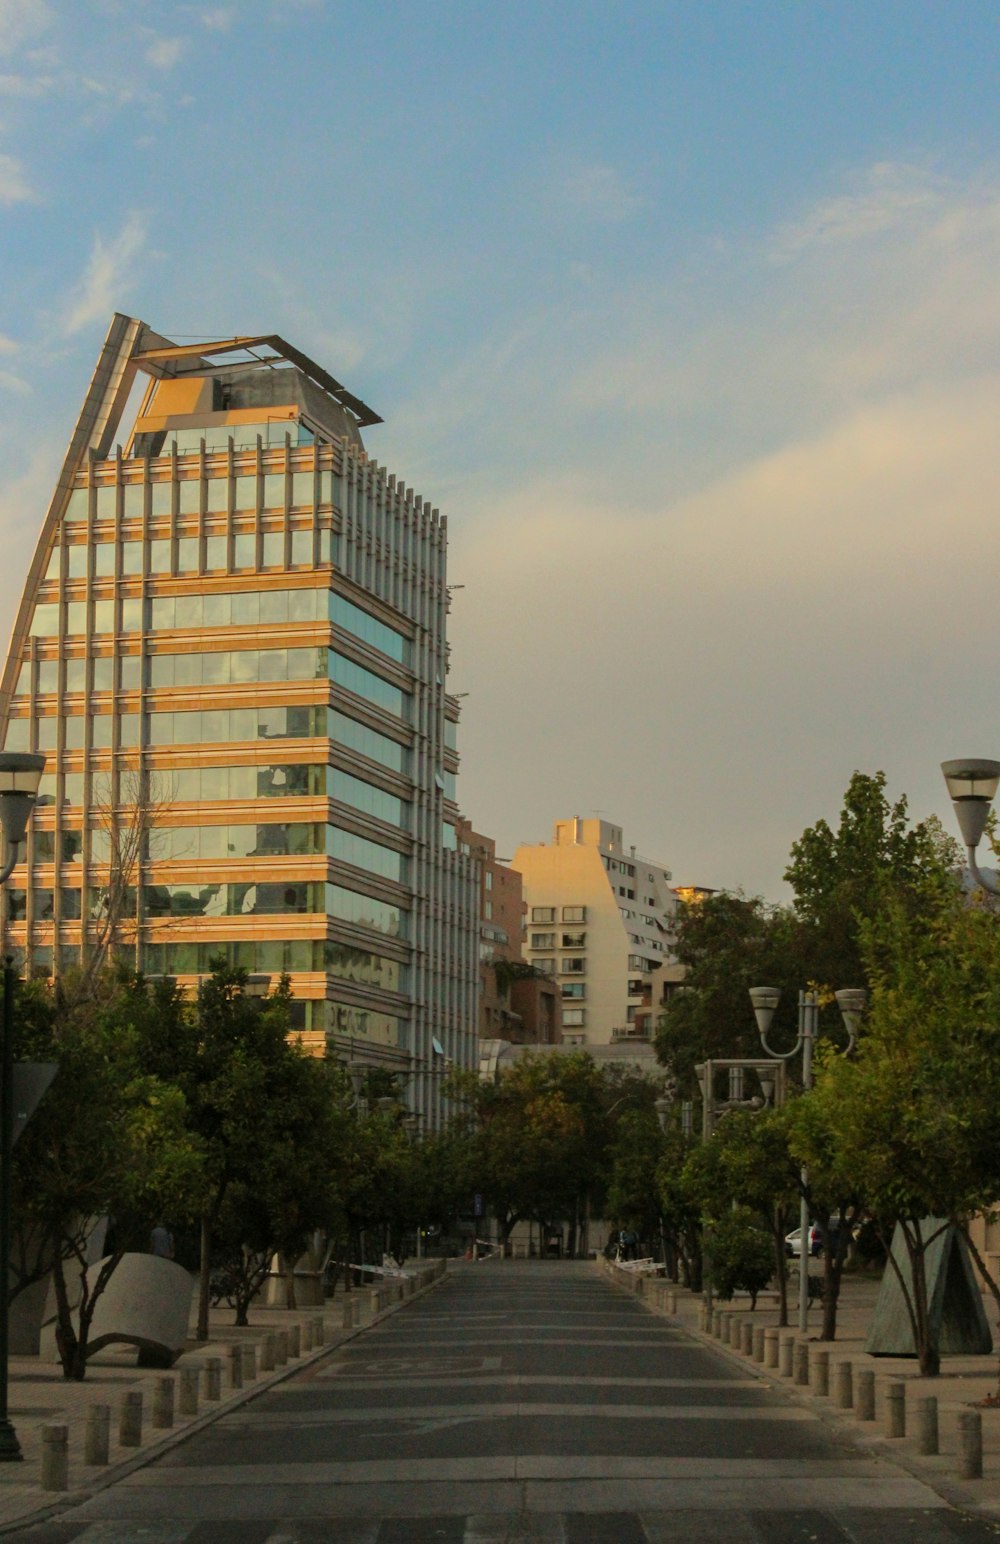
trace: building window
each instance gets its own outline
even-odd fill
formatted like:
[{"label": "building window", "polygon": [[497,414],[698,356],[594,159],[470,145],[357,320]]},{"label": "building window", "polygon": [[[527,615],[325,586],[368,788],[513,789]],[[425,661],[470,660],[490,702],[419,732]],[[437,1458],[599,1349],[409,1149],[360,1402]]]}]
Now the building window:
[{"label": "building window", "polygon": [[561,948],[582,949],[586,946],[586,932],[563,932],[562,939]]},{"label": "building window", "polygon": [[581,975],[585,973],[586,969],[586,957],[570,957],[562,959],[561,966],[561,972],[564,974],[574,974]]},{"label": "building window", "polygon": [[493,884],[494,878],[492,870],[487,869],[485,872],[485,889],[489,891],[493,889]]},{"label": "building window", "polygon": [[581,1000],[585,998],[586,994],[586,987],[585,983],[576,983],[564,982],[560,984],[560,994],[563,999]]},{"label": "building window", "polygon": [[572,1009],[563,1009],[562,1021],[564,1028],[581,1027],[585,1026],[586,1016],[586,1010],[582,1008],[576,1008]]},{"label": "building window", "polygon": [[536,907],[532,907],[531,916],[532,923],[552,923],[556,921],[555,908],[549,907]]},{"label": "building window", "polygon": [[586,906],[564,906],[562,909],[562,921],[565,923],[580,923],[586,920]]},{"label": "building window", "polygon": [[533,949],[550,949],[555,947],[556,941],[556,935],[553,933],[539,933],[530,934],[530,947]]},{"label": "building window", "polygon": [[552,958],[537,958],[531,961],[535,969],[545,975],[554,975],[556,961]]}]

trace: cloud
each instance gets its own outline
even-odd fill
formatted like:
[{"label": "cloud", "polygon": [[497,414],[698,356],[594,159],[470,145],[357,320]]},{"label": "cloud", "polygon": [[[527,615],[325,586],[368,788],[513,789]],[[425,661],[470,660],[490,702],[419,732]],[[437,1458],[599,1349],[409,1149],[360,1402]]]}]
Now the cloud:
[{"label": "cloud", "polygon": [[37,200],[37,195],[27,182],[22,166],[16,159],[8,155],[0,154],[0,206],[10,206],[19,202],[31,202]]},{"label": "cloud", "polygon": [[228,32],[235,17],[235,7],[217,6],[201,12],[200,19],[203,26],[210,30],[221,32]]},{"label": "cloud", "polygon": [[66,333],[72,335],[81,331],[95,321],[107,319],[114,310],[118,309],[123,295],[130,287],[133,268],[146,249],[147,227],[145,217],[134,210],[127,217],[118,234],[108,241],[99,233],[95,236],[90,257],[83,275],[70,301],[63,326]]},{"label": "cloud", "polygon": [[13,98],[32,99],[50,94],[56,86],[55,76],[47,75],[32,76],[31,75],[0,74],[0,95]]},{"label": "cloud", "polygon": [[643,206],[644,200],[629,187],[619,171],[613,167],[601,162],[576,168],[565,179],[562,186],[563,199],[577,214],[596,221],[615,223],[628,219]]},{"label": "cloud", "polygon": [[790,261],[803,252],[819,246],[846,246],[923,221],[928,212],[941,207],[948,191],[945,182],[926,170],[909,164],[881,162],[852,175],[853,190],[815,204],[802,218],[780,227],[773,240],[772,255],[779,261]]},{"label": "cloud", "polygon": [[34,45],[54,21],[52,9],[46,0],[0,0],[0,55],[15,53],[26,45]]},{"label": "cloud", "polygon": [[156,38],[147,48],[145,52],[145,59],[157,69],[166,70],[172,69],[179,62],[185,47],[184,40],[180,38]]},{"label": "cloud", "polygon": [[0,334],[0,355],[16,353],[20,350],[21,345],[14,340],[4,334]]}]

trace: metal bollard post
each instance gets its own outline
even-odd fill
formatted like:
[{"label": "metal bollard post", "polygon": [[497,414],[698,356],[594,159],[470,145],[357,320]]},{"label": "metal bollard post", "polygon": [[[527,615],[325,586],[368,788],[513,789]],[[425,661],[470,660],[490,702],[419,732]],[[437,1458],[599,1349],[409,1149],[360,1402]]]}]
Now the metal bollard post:
[{"label": "metal bollard post", "polygon": [[885,1428],[886,1436],[892,1438],[902,1438],[906,1436],[905,1383],[898,1381],[887,1383],[885,1390]]},{"label": "metal bollard post", "polygon": [[242,1352],[242,1364],[244,1381],[253,1381],[257,1375],[256,1347],[254,1344],[244,1343],[241,1348]]},{"label": "metal bollard post", "polygon": [[917,1449],[919,1454],[925,1456],[939,1454],[939,1437],[938,1402],[936,1396],[921,1396],[916,1401]]},{"label": "metal bollard post", "polygon": [[111,1407],[106,1404],[94,1404],[88,1407],[85,1431],[84,1460],[85,1465],[108,1465],[109,1459]]},{"label": "metal bollard post", "polygon": [[313,1342],[312,1321],[307,1319],[303,1321],[301,1328],[301,1342],[303,1355],[309,1352],[313,1349]]},{"label": "metal bollard post", "polygon": [[133,1391],[124,1393],[120,1407],[119,1428],[119,1445],[125,1447],[139,1447],[142,1441],[142,1409],[143,1397],[141,1391]]},{"label": "metal bollard post", "polygon": [[857,1371],[855,1379],[855,1396],[854,1409],[859,1419],[865,1421],[875,1421],[875,1391],[874,1382],[875,1378],[874,1369],[862,1368]]},{"label": "metal bollard post", "polygon": [[840,1360],[835,1365],[834,1396],[834,1402],[837,1407],[843,1409],[850,1409],[853,1404],[853,1364],[848,1360]]},{"label": "metal bollard post", "polygon": [[326,1342],[324,1321],[322,1315],[316,1315],[313,1319],[313,1342],[315,1347],[320,1347],[324,1346]]},{"label": "metal bollard post", "polygon": [[288,1338],[288,1350],[289,1358],[298,1358],[302,1355],[301,1334],[300,1324],[296,1323],[289,1327],[287,1332]]},{"label": "metal bollard post", "polygon": [[64,1424],[44,1424],[41,1429],[42,1444],[41,1453],[41,1489],[45,1491],[64,1491],[68,1489],[68,1426]]},{"label": "metal bollard post", "polygon": [[748,1356],[752,1353],[754,1326],[751,1320],[743,1320],[740,1325],[740,1334],[739,1347],[741,1354]]},{"label": "metal bollard post", "polygon": [[797,1386],[809,1387],[810,1345],[807,1340],[797,1340],[794,1346],[794,1381]]},{"label": "metal bollard post", "polygon": [[758,1325],[753,1328],[752,1356],[754,1360],[762,1364],[764,1360],[764,1355],[765,1335],[766,1331],[764,1325]]},{"label": "metal bollard post", "polygon": [[206,1359],[204,1366],[204,1395],[207,1400],[212,1401],[221,1399],[222,1385],[222,1359],[218,1357],[211,1357]]},{"label": "metal bollard post", "polygon": [[790,1378],[793,1377],[795,1337],[794,1333],[786,1333],[779,1334],[779,1376]]},{"label": "metal bollard post", "polygon": [[959,1473],[962,1479],[982,1479],[983,1469],[982,1420],[980,1412],[968,1410],[959,1413],[960,1464]]},{"label": "metal bollard post", "polygon": [[286,1366],[289,1358],[288,1347],[288,1337],[287,1330],[283,1329],[277,1332],[275,1339],[275,1363],[276,1367],[281,1367]]},{"label": "metal bollard post", "polygon": [[260,1359],[259,1364],[261,1373],[272,1372],[275,1367],[275,1334],[267,1331],[263,1337],[260,1348]]},{"label": "metal bollard post", "polygon": [[199,1367],[186,1367],[179,1370],[178,1391],[178,1412],[182,1415],[192,1416],[198,1414],[199,1400]]},{"label": "metal bollard post", "polygon": [[158,1429],[166,1429],[172,1427],[174,1422],[174,1378],[169,1376],[156,1379],[155,1383],[151,1426]]},{"label": "metal bollard post", "polygon": [[234,1389],[243,1388],[243,1374],[242,1345],[234,1344],[229,1347],[229,1371],[230,1387]]},{"label": "metal bollard post", "polygon": [[810,1387],[818,1396],[829,1396],[829,1349],[818,1347],[812,1347],[809,1366]]}]

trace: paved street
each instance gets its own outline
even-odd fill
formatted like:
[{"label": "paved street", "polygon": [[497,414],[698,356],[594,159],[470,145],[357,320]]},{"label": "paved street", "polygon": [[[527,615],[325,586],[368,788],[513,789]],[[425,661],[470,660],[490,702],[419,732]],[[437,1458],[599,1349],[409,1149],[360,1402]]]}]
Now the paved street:
[{"label": "paved street", "polygon": [[996,1544],[994,1527],[955,1514],[933,1491],[888,1461],[870,1456],[799,1403],[772,1391],[721,1354],[696,1343],[581,1263],[491,1263],[456,1271],[435,1291],[72,1511],[17,1536],[29,1544],[420,1544],[434,1540],[489,1544],[525,1539],[542,1544],[696,1544],[723,1539],[726,1544],[865,1544],[912,1539],[920,1544]]}]

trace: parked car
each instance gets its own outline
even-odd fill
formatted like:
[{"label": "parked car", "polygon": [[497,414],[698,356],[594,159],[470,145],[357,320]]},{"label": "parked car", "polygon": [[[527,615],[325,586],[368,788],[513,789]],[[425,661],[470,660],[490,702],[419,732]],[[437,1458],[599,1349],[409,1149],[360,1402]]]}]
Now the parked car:
[{"label": "parked car", "polygon": [[[809,1239],[808,1251],[811,1257],[822,1257],[824,1250],[822,1234],[817,1223],[811,1222],[809,1226]],[[801,1229],[797,1227],[785,1237],[785,1252],[787,1258],[798,1258],[801,1254]],[[834,1214],[830,1219],[829,1227],[831,1247],[835,1250],[837,1246],[840,1226],[840,1217]]]}]

